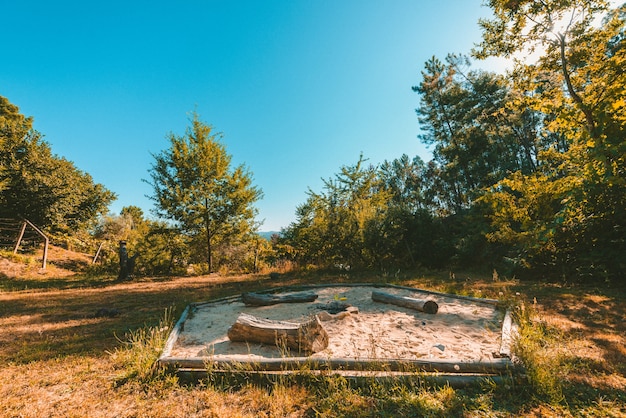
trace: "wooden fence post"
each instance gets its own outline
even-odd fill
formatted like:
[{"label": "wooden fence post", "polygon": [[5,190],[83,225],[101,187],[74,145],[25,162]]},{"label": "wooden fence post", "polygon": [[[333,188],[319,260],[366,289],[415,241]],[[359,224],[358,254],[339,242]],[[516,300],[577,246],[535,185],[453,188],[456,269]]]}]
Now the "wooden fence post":
[{"label": "wooden fence post", "polygon": [[23,237],[27,225],[30,225],[35,231],[38,234],[44,239],[44,245],[42,263],[42,269],[46,269],[47,258],[48,252],[49,240],[47,236],[32,223],[29,220],[25,219],[18,239],[14,250],[14,254],[16,254]]},{"label": "wooden fence post", "polygon": [[101,242],[95,255],[92,261],[92,264],[95,264],[103,246],[104,244],[104,242],[105,241]]},{"label": "wooden fence post", "polygon": [[22,239],[24,239],[23,238],[27,224],[25,221],[23,224],[19,235],[14,249],[13,254],[17,254],[18,249]]}]

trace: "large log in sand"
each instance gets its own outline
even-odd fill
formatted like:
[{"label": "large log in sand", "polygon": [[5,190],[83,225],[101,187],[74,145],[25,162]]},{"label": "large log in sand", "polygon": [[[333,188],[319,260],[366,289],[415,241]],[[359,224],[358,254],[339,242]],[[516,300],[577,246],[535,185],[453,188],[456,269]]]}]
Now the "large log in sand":
[{"label": "large log in sand", "polygon": [[256,317],[245,313],[241,313],[234,324],[228,331],[228,336],[231,341],[256,342],[285,347],[299,352],[314,353],[324,350],[328,345],[329,339],[328,335],[322,326],[317,317],[315,317],[303,323],[296,323],[270,320]]},{"label": "large log in sand", "polygon": [[264,294],[250,292],[242,294],[242,300],[246,305],[257,306],[267,306],[282,303],[298,303],[315,301],[318,297],[318,295],[312,292],[302,292],[282,295]]},{"label": "large log in sand", "polygon": [[372,294],[372,300],[375,302],[379,302],[386,303],[413,309],[431,314],[436,314],[438,311],[438,304],[432,300],[424,300],[401,296],[392,295],[388,293],[373,291]]}]

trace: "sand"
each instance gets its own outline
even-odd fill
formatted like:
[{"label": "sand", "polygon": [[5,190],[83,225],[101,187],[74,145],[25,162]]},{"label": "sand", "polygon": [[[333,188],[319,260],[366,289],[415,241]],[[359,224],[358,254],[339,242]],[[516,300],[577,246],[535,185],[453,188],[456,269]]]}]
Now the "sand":
[{"label": "sand", "polygon": [[[317,301],[304,303],[286,303],[262,307],[245,306],[241,301],[225,301],[195,305],[184,322],[168,356],[179,358],[203,358],[219,360],[259,360],[289,357],[293,354],[270,345],[253,343],[231,342],[227,336],[228,330],[242,312],[262,318],[293,322],[300,322],[324,311],[328,303],[339,300],[358,308],[358,313],[340,314],[329,320],[326,314],[319,315],[323,326],[329,336],[329,346],[324,350],[311,355],[312,359],[346,358],[365,361],[387,359],[420,360],[484,361],[494,359],[494,353],[500,353],[503,313],[492,304],[466,300],[440,295],[432,295],[402,288],[374,288],[370,286],[356,287],[325,287],[312,290],[318,295]],[[440,307],[435,315],[389,304],[373,302],[371,296],[373,290],[420,299],[433,299]]]}]

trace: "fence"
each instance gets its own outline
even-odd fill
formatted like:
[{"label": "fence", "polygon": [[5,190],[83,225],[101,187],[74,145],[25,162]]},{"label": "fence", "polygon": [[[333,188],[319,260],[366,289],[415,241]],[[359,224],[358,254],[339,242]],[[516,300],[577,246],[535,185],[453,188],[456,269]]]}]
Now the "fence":
[{"label": "fence", "polygon": [[19,248],[34,248],[43,241],[44,246],[42,260],[42,269],[46,268],[49,241],[47,236],[36,226],[27,220],[20,220],[5,218],[0,218],[0,247],[9,249],[12,249],[14,254],[18,252]]}]

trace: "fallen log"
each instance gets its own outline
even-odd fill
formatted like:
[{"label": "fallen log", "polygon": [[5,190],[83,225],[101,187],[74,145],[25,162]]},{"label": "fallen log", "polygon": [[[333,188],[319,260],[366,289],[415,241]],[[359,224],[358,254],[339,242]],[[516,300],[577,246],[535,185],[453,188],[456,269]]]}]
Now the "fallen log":
[{"label": "fallen log", "polygon": [[436,314],[438,311],[438,304],[432,300],[425,300],[389,294],[389,293],[373,291],[372,294],[372,300],[375,302],[380,302],[408,308],[431,314]]},{"label": "fallen log", "polygon": [[298,303],[315,301],[318,297],[318,295],[312,292],[302,292],[282,295],[264,294],[250,292],[242,294],[242,300],[246,306],[267,306],[282,303]]},{"label": "fallen log", "polygon": [[329,337],[316,316],[303,323],[297,323],[259,318],[242,312],[228,331],[228,336],[231,341],[236,342],[254,342],[275,345],[280,348],[285,347],[298,352],[315,353],[323,350],[328,347]]}]

